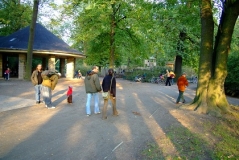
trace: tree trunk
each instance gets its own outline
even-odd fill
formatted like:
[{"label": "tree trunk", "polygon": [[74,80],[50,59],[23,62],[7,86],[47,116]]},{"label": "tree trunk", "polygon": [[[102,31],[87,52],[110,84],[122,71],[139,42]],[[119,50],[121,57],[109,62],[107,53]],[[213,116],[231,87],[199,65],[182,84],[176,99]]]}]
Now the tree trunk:
[{"label": "tree trunk", "polygon": [[116,12],[115,4],[112,4],[113,14],[112,12],[111,18],[110,33],[110,53],[109,68],[114,68],[115,54],[115,34],[116,22],[115,15],[117,11]]},{"label": "tree trunk", "polygon": [[201,0],[202,5],[201,10],[201,21],[202,25],[201,32],[201,48],[200,53],[199,76],[198,86],[194,100],[190,108],[195,110],[201,113],[209,113],[218,116],[222,114],[230,111],[230,108],[224,92],[224,85],[225,79],[227,75],[227,60],[230,47],[231,40],[235,23],[239,14],[239,0],[238,0],[232,5],[227,3],[226,6],[223,10],[216,38],[214,48],[213,45],[213,33],[214,27],[212,9],[211,4],[211,0]]},{"label": "tree trunk", "polygon": [[38,12],[39,0],[34,0],[34,5],[33,9],[32,22],[31,22],[29,38],[28,45],[27,59],[26,72],[25,79],[30,80],[32,69],[32,62],[33,48],[34,40],[35,28],[37,17]]},{"label": "tree trunk", "polygon": [[175,66],[174,71],[176,76],[175,79],[176,81],[182,73],[182,56],[178,55],[177,54],[175,62]]}]

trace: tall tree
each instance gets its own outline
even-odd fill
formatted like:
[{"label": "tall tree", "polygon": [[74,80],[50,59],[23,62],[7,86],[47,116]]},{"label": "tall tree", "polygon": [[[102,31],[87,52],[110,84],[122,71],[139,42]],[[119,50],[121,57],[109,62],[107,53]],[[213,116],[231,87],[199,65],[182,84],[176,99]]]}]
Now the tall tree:
[{"label": "tall tree", "polygon": [[1,0],[0,3],[0,35],[5,36],[6,36],[15,32],[22,28],[27,26],[29,25],[31,21],[31,17],[32,11],[31,6],[29,2],[24,3],[22,2],[21,4],[19,0]]},{"label": "tall tree", "polygon": [[34,4],[33,9],[32,19],[30,27],[29,35],[28,48],[27,57],[26,72],[25,79],[30,80],[32,69],[32,63],[33,47],[34,41],[35,29],[37,18],[39,2],[39,0],[34,0]]},{"label": "tall tree", "polygon": [[223,7],[221,13],[220,21],[219,25],[217,29],[217,33],[214,42],[214,30],[213,11],[213,7],[210,0],[201,0],[201,48],[200,55],[199,78],[198,85],[195,98],[193,103],[190,108],[197,111],[201,113],[209,113],[219,115],[226,113],[230,111],[230,107],[226,98],[224,91],[224,85],[225,79],[227,75],[227,63],[228,55],[230,51],[230,46],[232,38],[233,30],[239,14],[239,0],[221,0]]},{"label": "tall tree", "polygon": [[99,63],[99,65],[112,67],[114,66],[118,66],[123,63],[125,63],[129,56],[136,57],[137,54],[142,54],[138,57],[142,57],[146,54],[144,47],[147,45],[142,45],[142,34],[136,29],[139,25],[137,25],[139,19],[142,15],[139,16],[140,12],[137,12],[136,13],[139,1],[132,1],[114,0],[108,1],[104,0],[94,1],[81,1],[81,3],[73,0],[65,5],[65,12],[69,12],[71,17],[73,20],[74,28],[72,33],[72,37],[74,40],[74,47],[78,47],[84,51],[87,56],[86,62],[89,64],[95,63],[93,64]]}]

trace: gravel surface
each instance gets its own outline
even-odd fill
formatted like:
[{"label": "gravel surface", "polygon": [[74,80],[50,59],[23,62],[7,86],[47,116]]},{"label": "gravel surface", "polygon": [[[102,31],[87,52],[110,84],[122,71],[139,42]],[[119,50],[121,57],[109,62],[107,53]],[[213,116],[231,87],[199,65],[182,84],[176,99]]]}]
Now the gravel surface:
[{"label": "gravel surface", "polygon": [[[88,117],[85,114],[85,109],[86,95],[83,80],[79,79],[69,80],[61,79],[53,92],[53,104],[56,108],[50,110],[44,107],[44,104],[35,104],[34,95],[34,88],[30,82],[13,79],[9,81],[0,80],[0,159],[14,160],[41,159],[45,160],[48,159],[65,160],[69,159],[92,160],[101,160],[108,159],[113,160],[117,159],[122,160],[133,160],[144,159],[142,152],[150,142],[156,142],[161,150],[162,154],[166,157],[170,155],[179,155],[177,149],[167,135],[168,130],[173,126],[177,127],[186,128],[192,132],[200,132],[200,124],[198,119],[206,119],[211,117],[205,115],[201,115],[194,112],[181,109],[175,103],[178,93],[176,86],[161,86],[156,84],[131,82],[117,78],[117,108],[120,115],[116,117],[112,117],[112,109],[110,103],[108,107],[108,120],[101,120],[101,114]],[[185,93],[186,102],[191,102],[195,95],[196,84],[192,84],[187,89]],[[66,91],[69,85],[73,86],[73,104],[67,104],[66,99]],[[239,104],[239,99],[229,97],[229,102],[234,105]],[[100,94],[101,105],[101,110],[103,106],[103,101]],[[93,100],[91,107],[93,112]]]}]

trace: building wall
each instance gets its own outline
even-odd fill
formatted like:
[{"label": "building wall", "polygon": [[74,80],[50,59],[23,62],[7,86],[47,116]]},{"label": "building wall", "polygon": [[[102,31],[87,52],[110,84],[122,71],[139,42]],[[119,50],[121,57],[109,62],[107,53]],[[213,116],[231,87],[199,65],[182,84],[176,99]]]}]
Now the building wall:
[{"label": "building wall", "polygon": [[26,71],[26,54],[19,54],[19,61],[18,76],[19,79],[24,79]]},{"label": "building wall", "polygon": [[66,71],[66,78],[74,78],[74,70],[75,62],[75,58],[67,58]]}]

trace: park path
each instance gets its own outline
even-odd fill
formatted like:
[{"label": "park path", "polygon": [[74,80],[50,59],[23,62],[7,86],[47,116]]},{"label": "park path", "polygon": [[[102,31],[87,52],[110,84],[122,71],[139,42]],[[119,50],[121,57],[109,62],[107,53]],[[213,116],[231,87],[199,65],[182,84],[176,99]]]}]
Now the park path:
[{"label": "park path", "polygon": [[[182,104],[176,105],[175,102],[178,92],[176,86],[160,86],[156,84],[144,83],[138,83],[117,79],[117,108],[120,114],[118,117],[113,117],[110,104],[108,108],[108,120],[101,120],[101,115],[93,115],[89,117],[85,117],[85,108],[86,96],[84,90],[84,85],[82,80],[69,80],[61,79],[53,93],[53,103],[57,108],[50,110],[46,109],[43,104],[35,105],[34,96],[34,91],[32,85],[26,81],[12,80],[8,82],[4,81],[0,81],[0,159],[16,159],[20,160],[31,159],[54,159],[61,160],[70,159],[97,160],[110,159],[129,160],[144,159],[142,152],[149,143],[156,142],[165,158],[171,155],[176,155],[180,156],[177,146],[167,135],[169,129],[173,127],[186,129],[193,133],[200,132],[200,122],[196,119],[206,120],[210,118],[208,115],[201,115],[191,111],[186,111],[178,108]],[[66,103],[66,92],[68,84],[73,86],[74,93],[72,106]],[[194,98],[196,85],[192,84],[185,93],[186,101],[189,102]],[[230,103],[239,105],[238,99],[228,97]],[[101,101],[101,109],[103,105],[103,101]]]}]

